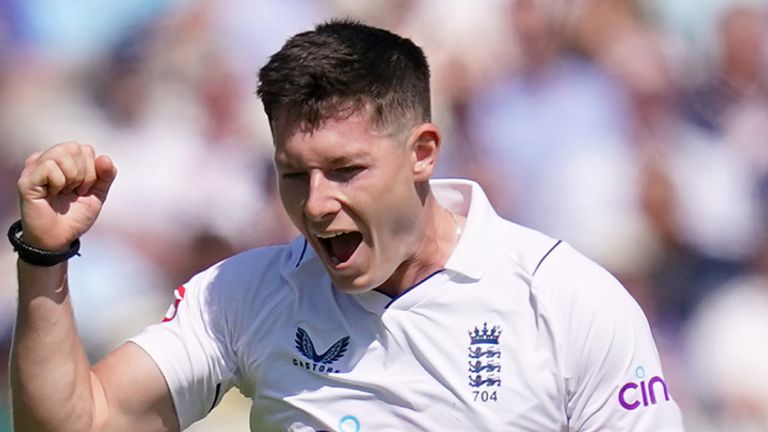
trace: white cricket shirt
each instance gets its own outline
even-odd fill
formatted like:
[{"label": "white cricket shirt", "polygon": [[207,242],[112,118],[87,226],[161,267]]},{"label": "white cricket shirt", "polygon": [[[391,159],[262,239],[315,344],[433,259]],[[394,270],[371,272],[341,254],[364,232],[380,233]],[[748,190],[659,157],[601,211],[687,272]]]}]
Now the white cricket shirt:
[{"label": "white cricket shirt", "polygon": [[497,217],[480,186],[467,180],[438,180],[431,182],[438,202],[468,219],[458,244],[445,267],[394,299],[374,291],[355,295],[335,290],[321,262],[301,236],[289,245],[251,250],[224,261],[199,274],[177,290],[177,300],[164,323],[153,325],[131,340],[153,357],[169,384],[182,429],[200,419],[213,409],[225,391],[234,386],[253,401],[252,420],[259,414],[290,431],[666,431],[682,431],[682,418],[665,382],[648,322],[636,302],[611,275],[564,243]]}]

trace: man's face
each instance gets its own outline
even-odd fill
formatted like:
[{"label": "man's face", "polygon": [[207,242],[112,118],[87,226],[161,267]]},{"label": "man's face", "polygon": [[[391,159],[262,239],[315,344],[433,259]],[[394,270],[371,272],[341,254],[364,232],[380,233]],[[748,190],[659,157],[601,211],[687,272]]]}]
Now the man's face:
[{"label": "man's face", "polygon": [[408,136],[399,136],[377,131],[369,125],[366,113],[359,113],[349,117],[329,120],[314,132],[306,132],[285,122],[278,121],[273,124],[276,145],[275,160],[282,203],[294,224],[307,239],[325,265],[336,287],[348,292],[363,292],[376,288],[389,279],[398,267],[415,253],[419,239],[418,233],[422,225],[419,217],[422,207],[414,180],[413,169],[416,157]]}]

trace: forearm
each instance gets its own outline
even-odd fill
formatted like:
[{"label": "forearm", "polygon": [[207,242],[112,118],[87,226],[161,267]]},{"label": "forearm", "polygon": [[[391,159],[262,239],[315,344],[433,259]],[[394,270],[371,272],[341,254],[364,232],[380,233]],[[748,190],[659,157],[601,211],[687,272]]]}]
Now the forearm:
[{"label": "forearm", "polygon": [[67,264],[63,263],[52,267],[32,266],[20,260],[18,264],[19,295],[18,312],[11,354],[11,380],[13,419],[16,431],[90,431],[94,423],[94,396],[91,369],[88,359],[76,330],[67,285]]}]

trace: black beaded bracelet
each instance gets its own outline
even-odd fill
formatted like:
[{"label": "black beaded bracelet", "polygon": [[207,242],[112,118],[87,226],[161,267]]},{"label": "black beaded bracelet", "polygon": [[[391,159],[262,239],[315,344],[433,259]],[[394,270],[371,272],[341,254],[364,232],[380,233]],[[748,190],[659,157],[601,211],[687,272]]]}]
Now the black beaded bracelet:
[{"label": "black beaded bracelet", "polygon": [[39,266],[50,267],[65,261],[76,255],[79,256],[80,240],[76,239],[71,243],[68,250],[61,252],[54,252],[37,248],[23,242],[20,235],[23,229],[21,220],[17,220],[10,227],[8,231],[8,239],[21,260],[33,265]]}]

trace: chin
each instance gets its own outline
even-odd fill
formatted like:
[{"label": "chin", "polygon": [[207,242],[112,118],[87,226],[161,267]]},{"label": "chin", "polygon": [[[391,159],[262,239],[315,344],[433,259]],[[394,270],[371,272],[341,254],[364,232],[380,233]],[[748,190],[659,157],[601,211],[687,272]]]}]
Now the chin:
[{"label": "chin", "polygon": [[348,294],[361,294],[374,290],[374,287],[361,287],[347,286],[343,286],[335,285],[338,289]]},{"label": "chin", "polygon": [[352,279],[333,277],[332,275],[332,281],[335,287],[343,292],[351,294],[359,294],[371,291],[377,287],[377,285],[370,283],[369,278],[362,276]]}]

